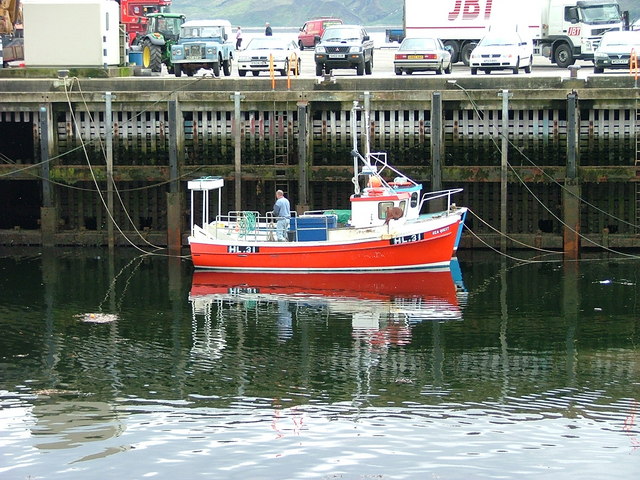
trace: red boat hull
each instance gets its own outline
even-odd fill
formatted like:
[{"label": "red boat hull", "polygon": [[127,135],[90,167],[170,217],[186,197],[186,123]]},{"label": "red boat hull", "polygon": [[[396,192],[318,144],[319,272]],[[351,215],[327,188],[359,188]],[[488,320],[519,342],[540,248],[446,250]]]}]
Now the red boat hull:
[{"label": "red boat hull", "polygon": [[193,264],[197,268],[222,270],[287,271],[325,272],[418,269],[449,265],[454,249],[460,218],[452,215],[450,223],[437,229],[421,233],[393,238],[341,243],[329,242],[238,243],[233,245],[210,242],[202,242],[191,239],[191,252]]}]

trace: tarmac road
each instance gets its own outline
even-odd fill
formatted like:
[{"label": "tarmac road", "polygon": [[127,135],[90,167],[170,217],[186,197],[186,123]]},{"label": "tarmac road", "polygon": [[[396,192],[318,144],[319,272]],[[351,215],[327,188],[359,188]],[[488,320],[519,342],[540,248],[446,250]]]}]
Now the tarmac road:
[{"label": "tarmac road", "polygon": [[[393,68],[393,59],[396,48],[391,47],[375,48],[373,72],[369,77],[380,78],[396,78],[399,82],[404,78],[424,76],[436,76],[435,72],[417,72],[410,76],[404,74],[400,76],[395,75]],[[544,57],[535,56],[532,73],[527,74],[521,69],[518,75],[522,76],[545,77],[569,77],[571,73],[570,68],[560,68]],[[301,69],[300,76],[304,78],[316,78],[314,56],[313,50],[305,49],[301,54]],[[462,78],[471,76],[470,68],[461,63],[453,65],[452,74],[442,74],[443,77]],[[584,61],[578,61],[575,66],[580,67],[577,72],[577,77],[583,79],[594,75],[592,62]],[[355,69],[333,70],[333,76],[337,78],[347,76],[356,77]],[[629,71],[625,69],[618,70],[606,70],[604,74],[598,74],[598,76],[607,75],[629,75]],[[510,77],[514,75],[510,70],[496,71],[488,74],[492,77],[506,76]],[[269,79],[269,73],[261,73],[258,78],[251,75],[243,78],[253,79],[260,78]],[[234,61],[231,78],[240,78]],[[211,75],[210,71],[201,70],[195,76]],[[482,72],[478,72],[477,77],[488,76]],[[163,76],[173,76],[166,73],[163,68]],[[281,78],[277,72],[275,78]]]}]

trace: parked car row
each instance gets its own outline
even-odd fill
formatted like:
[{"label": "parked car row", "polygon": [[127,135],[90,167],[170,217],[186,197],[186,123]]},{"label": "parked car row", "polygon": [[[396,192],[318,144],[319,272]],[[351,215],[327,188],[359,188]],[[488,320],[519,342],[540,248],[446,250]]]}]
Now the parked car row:
[{"label": "parked car row", "polygon": [[[328,74],[337,69],[354,69],[357,75],[372,74],[374,61],[374,43],[364,26],[358,25],[346,25],[338,18],[325,17],[304,23],[297,41],[273,36],[253,37],[243,50],[237,51],[232,41],[231,24],[226,20],[203,20],[187,21],[182,24],[177,42],[171,46],[171,60],[174,76],[193,75],[201,68],[210,69],[215,76],[219,76],[221,71],[226,76],[231,75],[232,61],[236,58],[239,77],[245,77],[249,71],[254,76],[272,69],[282,75],[299,72],[301,65],[300,51],[307,47],[314,47],[315,72],[317,76]],[[533,61],[533,42],[526,28],[516,29],[490,29],[470,54],[469,61],[470,71],[473,76],[481,71],[487,74],[497,70],[508,70],[516,74],[522,69],[526,74],[531,72]],[[403,40],[394,55],[393,68],[396,75],[411,74],[415,72],[432,71],[437,74],[452,73],[452,52],[439,38],[408,37]],[[594,56],[594,73],[602,73],[605,68],[617,69],[628,69],[631,63],[638,67],[637,57],[640,52],[640,31],[609,31],[603,35]]]}]

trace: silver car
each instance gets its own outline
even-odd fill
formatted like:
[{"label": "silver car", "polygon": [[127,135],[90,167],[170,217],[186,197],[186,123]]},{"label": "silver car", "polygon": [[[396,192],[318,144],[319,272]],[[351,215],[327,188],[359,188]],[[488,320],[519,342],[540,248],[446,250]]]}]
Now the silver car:
[{"label": "silver car", "polygon": [[597,49],[594,53],[594,73],[603,73],[605,68],[612,69],[629,69],[632,50],[634,50],[636,55],[636,66],[638,56],[640,56],[640,31],[609,31],[604,34]]},{"label": "silver car", "polygon": [[438,74],[447,73],[451,73],[452,66],[451,59],[451,53],[438,38],[405,38],[396,52],[394,58],[394,68],[396,75],[402,75],[403,72],[410,74],[417,71],[434,71]]}]

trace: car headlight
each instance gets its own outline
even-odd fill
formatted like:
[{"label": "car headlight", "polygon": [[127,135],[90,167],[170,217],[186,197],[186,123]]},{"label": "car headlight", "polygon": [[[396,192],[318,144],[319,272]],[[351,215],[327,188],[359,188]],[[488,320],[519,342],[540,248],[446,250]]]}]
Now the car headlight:
[{"label": "car headlight", "polygon": [[216,48],[214,47],[209,47],[206,49],[206,53],[209,55],[214,55],[216,52]]},{"label": "car headlight", "polygon": [[315,53],[326,53],[326,51],[325,47],[321,46],[316,46],[315,49]]},{"label": "car headlight", "polygon": [[172,55],[177,56],[182,56],[183,54],[182,49],[178,48],[172,50]]},{"label": "car headlight", "polygon": [[349,53],[358,53],[362,52],[362,47],[360,46],[352,46],[349,51],[351,52]]},{"label": "car headlight", "polygon": [[604,53],[600,52],[595,52],[594,54],[594,58],[604,60],[608,58],[608,55]]},{"label": "car headlight", "polygon": [[239,62],[250,62],[250,58],[252,57],[244,56],[240,56],[238,59]]}]

